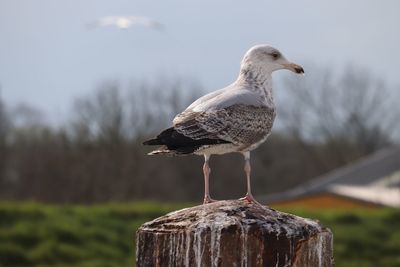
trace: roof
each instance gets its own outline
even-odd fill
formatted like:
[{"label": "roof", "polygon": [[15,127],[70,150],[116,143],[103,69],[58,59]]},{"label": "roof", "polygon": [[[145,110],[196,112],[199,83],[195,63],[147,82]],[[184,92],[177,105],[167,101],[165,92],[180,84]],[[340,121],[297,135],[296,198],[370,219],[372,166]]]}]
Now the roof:
[{"label": "roof", "polygon": [[[258,197],[261,201],[269,203],[284,201],[317,194],[327,192],[387,206],[393,206],[400,207],[400,146],[394,146],[379,151],[350,164],[317,177],[308,182],[287,191]],[[380,195],[385,195],[385,197],[377,197]]]}]

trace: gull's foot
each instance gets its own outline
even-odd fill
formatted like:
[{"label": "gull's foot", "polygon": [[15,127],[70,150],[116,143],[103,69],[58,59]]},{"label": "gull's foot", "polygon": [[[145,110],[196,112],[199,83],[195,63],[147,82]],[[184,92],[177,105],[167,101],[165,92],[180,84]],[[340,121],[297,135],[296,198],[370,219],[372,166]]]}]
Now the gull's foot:
[{"label": "gull's foot", "polygon": [[239,200],[247,202],[252,204],[256,204],[261,206],[265,206],[263,205],[257,201],[255,199],[251,194],[246,194],[246,196],[244,197],[239,199]]},{"label": "gull's foot", "polygon": [[219,201],[217,200],[215,200],[208,196],[205,196],[203,202],[203,204],[207,204]]}]

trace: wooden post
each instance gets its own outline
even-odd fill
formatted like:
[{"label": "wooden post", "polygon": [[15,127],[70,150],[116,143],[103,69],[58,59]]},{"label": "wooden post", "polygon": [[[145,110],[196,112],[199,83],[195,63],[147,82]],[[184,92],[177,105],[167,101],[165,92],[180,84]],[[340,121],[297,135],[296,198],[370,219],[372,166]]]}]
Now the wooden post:
[{"label": "wooden post", "polygon": [[225,266],[229,267],[238,266],[287,266],[328,267],[333,266],[333,238],[330,230],[321,226],[318,222],[253,204],[248,204],[238,200],[228,200],[189,208],[173,212],[142,225],[137,232],[137,239],[136,262],[138,267],[163,266]]}]

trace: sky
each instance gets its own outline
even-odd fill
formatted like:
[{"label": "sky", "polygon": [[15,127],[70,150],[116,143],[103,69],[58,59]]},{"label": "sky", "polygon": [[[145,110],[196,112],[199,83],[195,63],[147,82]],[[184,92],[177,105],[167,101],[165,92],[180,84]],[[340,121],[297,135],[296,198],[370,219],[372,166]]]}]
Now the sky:
[{"label": "sky", "polygon": [[[31,104],[46,112],[52,121],[68,116],[73,100],[92,91],[103,81],[114,80],[125,82],[133,80],[149,80],[160,75],[168,77],[190,77],[201,83],[209,91],[221,88],[232,82],[237,77],[240,59],[249,47],[261,43],[269,43],[276,47],[291,61],[305,66],[307,76],[307,64],[312,63],[318,66],[332,66],[332,70],[339,71],[350,63],[368,69],[375,75],[387,81],[389,85],[399,85],[400,39],[400,1],[350,0],[326,1],[294,1],[290,0],[272,1],[220,1],[148,0],[144,1],[124,0],[0,0],[0,94],[7,104],[12,106],[22,102]],[[111,15],[138,15],[151,17],[165,25],[165,31],[159,32],[143,27],[136,27],[126,30],[108,27],[88,30],[87,24],[101,17]],[[278,78],[289,74],[277,74]]]}]

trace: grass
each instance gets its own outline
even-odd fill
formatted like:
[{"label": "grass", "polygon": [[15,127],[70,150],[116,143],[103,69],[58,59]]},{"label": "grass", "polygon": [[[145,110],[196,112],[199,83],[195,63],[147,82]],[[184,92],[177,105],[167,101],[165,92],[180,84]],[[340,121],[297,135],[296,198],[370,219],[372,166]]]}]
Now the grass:
[{"label": "grass", "polygon": [[[104,267],[134,266],[134,235],[137,228],[144,222],[169,212],[190,205],[180,204],[166,204],[146,202],[127,204],[109,204],[89,206],[73,205],[51,205],[31,203],[0,202],[0,267],[22,267],[26,266],[45,267]],[[336,266],[362,267],[377,266],[400,266],[400,210],[388,209],[371,209],[351,211],[294,209],[285,211],[301,216],[317,219],[333,231]]]}]

